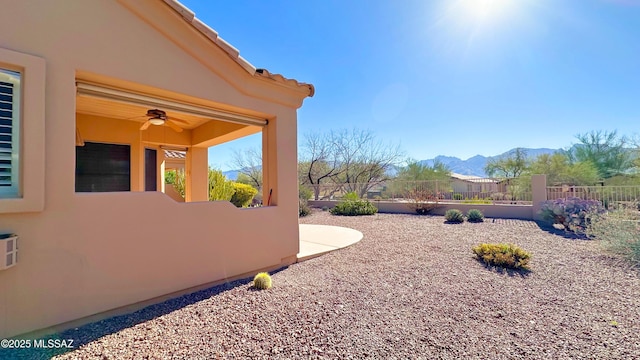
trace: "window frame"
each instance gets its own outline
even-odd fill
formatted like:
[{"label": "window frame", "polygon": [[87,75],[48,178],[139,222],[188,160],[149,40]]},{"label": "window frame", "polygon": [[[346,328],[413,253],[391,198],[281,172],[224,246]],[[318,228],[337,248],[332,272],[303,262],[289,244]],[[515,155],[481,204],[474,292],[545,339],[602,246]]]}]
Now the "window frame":
[{"label": "window frame", "polygon": [[17,191],[10,196],[5,193],[0,196],[0,213],[40,212],[44,210],[45,178],[45,85],[46,63],[45,59],[35,56],[3,48],[0,48],[0,68],[11,71],[20,73],[20,105],[18,125],[15,129],[17,133],[16,140],[19,160],[17,166]]},{"label": "window frame", "polygon": [[[8,187],[0,186],[0,198],[13,198],[20,197],[20,164],[22,161],[20,154],[20,137],[22,102],[21,103],[22,91],[22,83],[23,73],[0,66],[0,81],[13,84],[12,101],[13,107],[11,111],[11,116],[12,120],[11,127],[11,140],[12,144],[11,153],[11,183]],[[11,79],[12,75],[7,73],[8,71],[19,75],[17,81]]]}]

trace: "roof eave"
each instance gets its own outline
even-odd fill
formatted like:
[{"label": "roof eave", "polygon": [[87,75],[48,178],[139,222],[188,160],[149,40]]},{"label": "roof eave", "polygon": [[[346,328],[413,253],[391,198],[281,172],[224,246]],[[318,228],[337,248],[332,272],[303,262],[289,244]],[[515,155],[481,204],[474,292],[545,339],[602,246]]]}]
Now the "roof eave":
[{"label": "roof eave", "polygon": [[306,83],[300,82],[294,79],[287,78],[280,74],[273,74],[265,69],[258,69],[240,55],[239,50],[219,36],[219,34],[195,16],[195,13],[177,0],[161,0],[179,14],[185,22],[186,22],[207,38],[214,44],[226,52],[229,57],[233,60],[247,72],[254,77],[262,79],[270,79],[282,86],[298,90],[297,92],[304,94],[307,97],[312,97],[315,92],[314,86]]}]

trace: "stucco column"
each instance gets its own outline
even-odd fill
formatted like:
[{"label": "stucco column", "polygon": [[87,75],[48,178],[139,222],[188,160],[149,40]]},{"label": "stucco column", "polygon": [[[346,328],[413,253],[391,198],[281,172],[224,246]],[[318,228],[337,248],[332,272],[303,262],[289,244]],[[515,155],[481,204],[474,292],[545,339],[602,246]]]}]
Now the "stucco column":
[{"label": "stucco column", "polygon": [[186,160],[186,175],[185,202],[208,201],[208,148],[192,147],[187,151]]},{"label": "stucco column", "polygon": [[547,201],[547,188],[546,175],[533,175],[531,180],[532,182],[532,209],[533,213],[532,216],[534,220],[542,220],[538,212],[541,208],[542,202]]}]

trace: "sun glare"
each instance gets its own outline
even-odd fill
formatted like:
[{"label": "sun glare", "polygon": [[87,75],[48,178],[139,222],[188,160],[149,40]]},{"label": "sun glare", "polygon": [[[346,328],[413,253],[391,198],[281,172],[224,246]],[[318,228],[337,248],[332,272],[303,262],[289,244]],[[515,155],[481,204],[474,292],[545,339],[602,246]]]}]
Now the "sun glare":
[{"label": "sun glare", "polygon": [[503,20],[507,16],[513,5],[517,0],[458,0],[457,5],[460,15],[468,21],[472,21],[484,23],[487,22],[494,22]]},{"label": "sun glare", "polygon": [[440,0],[431,29],[441,33],[436,37],[446,51],[461,49],[466,55],[475,49],[481,49],[486,52],[490,49],[497,49],[499,44],[510,38],[513,33],[521,30],[523,21],[530,17],[527,14],[531,4],[540,0]]}]

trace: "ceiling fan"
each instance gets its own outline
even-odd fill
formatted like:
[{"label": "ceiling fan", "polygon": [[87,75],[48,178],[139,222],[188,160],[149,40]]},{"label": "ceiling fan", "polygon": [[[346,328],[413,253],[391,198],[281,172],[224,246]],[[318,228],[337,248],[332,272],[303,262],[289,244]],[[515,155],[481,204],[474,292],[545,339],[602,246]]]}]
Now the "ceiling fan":
[{"label": "ceiling fan", "polygon": [[182,123],[187,124],[187,122],[183,120],[172,117],[167,116],[166,112],[162,110],[156,109],[149,109],[146,114],[146,116],[149,119],[141,125],[140,130],[146,130],[149,126],[154,125],[158,126],[162,125],[166,125],[176,132],[182,132],[183,128],[176,123]]}]

